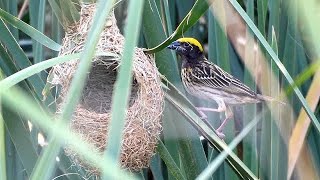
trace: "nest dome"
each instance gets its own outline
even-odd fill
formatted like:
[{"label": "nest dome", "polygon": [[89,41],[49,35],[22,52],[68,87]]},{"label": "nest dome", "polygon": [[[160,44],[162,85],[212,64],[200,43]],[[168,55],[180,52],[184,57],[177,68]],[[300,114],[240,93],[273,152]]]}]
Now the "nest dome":
[{"label": "nest dome", "polygon": [[[150,159],[154,155],[157,142],[162,128],[160,120],[162,115],[164,98],[158,71],[155,65],[154,59],[151,56],[144,54],[141,48],[136,48],[133,63],[133,80],[129,106],[126,113],[126,121],[123,136],[121,153],[120,157],[121,161],[120,163],[123,168],[136,171],[149,166]],[[74,132],[78,133],[88,142],[94,145],[98,151],[103,152],[106,146],[106,141],[107,131],[110,119],[110,112],[113,87],[117,74],[117,69],[121,64],[121,60],[108,57],[101,56],[92,58],[92,68],[88,75],[86,85],[84,89],[80,103],[77,106],[72,119],[71,128]],[[66,29],[66,33],[63,42],[63,46],[59,55],[64,55],[81,52],[83,49],[95,9],[95,3],[88,5],[82,5],[80,21]],[[112,12],[100,37],[96,52],[110,52],[121,56],[124,43],[124,38],[121,34],[116,24],[116,20]],[[66,95],[79,61],[75,60],[54,66],[51,71],[53,78],[50,83],[55,86],[61,88],[58,105],[57,113],[61,112],[61,105]],[[77,153],[66,147],[66,154],[70,156],[74,163],[94,173],[99,173],[99,170],[89,167],[86,164]]]}]

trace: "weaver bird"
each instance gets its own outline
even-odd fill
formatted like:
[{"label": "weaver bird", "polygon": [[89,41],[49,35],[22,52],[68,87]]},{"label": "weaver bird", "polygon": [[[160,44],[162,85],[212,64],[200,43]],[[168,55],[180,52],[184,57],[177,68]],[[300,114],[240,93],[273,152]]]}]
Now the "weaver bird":
[{"label": "weaver bird", "polygon": [[229,119],[233,117],[233,113],[230,106],[234,105],[252,103],[257,103],[274,100],[270,97],[257,94],[239,80],[228,73],[215,64],[208,61],[204,54],[203,46],[194,38],[180,38],[168,46],[169,49],[175,50],[177,54],[181,56],[182,63],[181,70],[181,78],[186,91],[190,94],[199,98],[213,100],[218,104],[218,108],[197,107],[197,109],[201,115],[203,120],[207,120],[207,116],[203,113],[207,111],[220,112],[225,112],[225,119],[216,130],[216,132],[220,138],[224,138],[223,129]]}]

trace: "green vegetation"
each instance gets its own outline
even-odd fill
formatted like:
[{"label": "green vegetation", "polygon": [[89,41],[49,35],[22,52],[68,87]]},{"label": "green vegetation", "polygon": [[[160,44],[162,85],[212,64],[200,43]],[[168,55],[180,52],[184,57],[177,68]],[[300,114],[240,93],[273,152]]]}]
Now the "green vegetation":
[{"label": "green vegetation", "polygon": [[[22,1],[18,0],[0,0],[0,179],[71,179],[96,178],[68,158],[63,150],[67,143],[93,167],[101,169],[103,179],[173,179],[320,179],[320,106],[319,101],[320,89],[320,42],[318,34],[320,26],[317,22],[320,8],[315,0],[300,1],[296,0],[231,0],[227,1],[217,0],[100,0],[82,52],[69,55],[57,56],[62,44],[65,28],[79,21],[81,3],[95,3],[95,0],[41,0]],[[272,103],[240,106],[233,109],[235,115],[224,130],[226,136],[223,141],[201,120],[195,106],[216,107],[215,102],[198,99],[187,94],[183,88],[179,75],[180,60],[176,55],[165,47],[181,36],[197,38],[203,45],[208,59],[233,75],[256,91],[287,103],[283,105],[276,102]],[[120,168],[118,161],[122,135],[131,87],[132,77],[132,56],[136,46],[144,48],[145,53],[154,55],[157,67],[160,72],[165,99],[162,120],[163,130],[149,168],[133,173]],[[95,48],[105,25],[106,19],[113,8],[121,31],[125,37],[124,49],[112,99],[110,130],[107,136],[109,143],[104,153],[95,152],[91,145],[83,141],[70,131],[69,123],[83,91],[88,70],[92,67],[91,60],[93,56],[120,57],[112,52],[95,52]],[[60,90],[56,88],[50,89],[50,84],[46,83],[49,70],[55,65],[76,59],[81,59],[59,115],[55,114],[57,108],[56,99]],[[212,113],[207,114],[209,120],[214,127],[218,127],[224,113]],[[38,134],[45,136],[46,146],[40,145]],[[205,137],[205,141],[200,140],[199,135]]]}]

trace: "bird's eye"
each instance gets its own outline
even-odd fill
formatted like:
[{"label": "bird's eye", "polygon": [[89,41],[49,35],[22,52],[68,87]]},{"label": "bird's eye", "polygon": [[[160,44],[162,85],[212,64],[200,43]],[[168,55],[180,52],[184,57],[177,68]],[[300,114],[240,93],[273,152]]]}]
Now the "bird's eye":
[{"label": "bird's eye", "polygon": [[188,43],[184,43],[184,47],[189,47],[191,45]]}]

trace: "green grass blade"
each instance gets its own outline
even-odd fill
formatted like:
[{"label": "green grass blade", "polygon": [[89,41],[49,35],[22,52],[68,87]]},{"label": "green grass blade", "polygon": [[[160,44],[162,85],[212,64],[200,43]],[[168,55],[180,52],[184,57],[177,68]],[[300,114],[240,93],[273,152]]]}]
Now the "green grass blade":
[{"label": "green grass blade", "polygon": [[169,6],[170,8],[168,1],[169,0],[162,0],[164,4],[165,18],[166,22],[167,32],[169,34],[171,34],[173,30],[171,18],[170,11]]},{"label": "green grass blade", "polygon": [[[108,143],[107,148],[105,152],[105,156],[111,156],[115,162],[119,162],[120,153],[122,138],[122,134],[126,116],[126,111],[128,104],[128,99],[131,89],[132,76],[133,58],[135,47],[138,41],[138,37],[141,23],[143,6],[144,0],[137,0],[135,1],[130,1],[128,9],[128,19],[127,24],[125,28],[125,43],[123,53],[122,61],[117,78],[114,89],[114,93],[112,99],[111,118],[110,125],[108,131]],[[106,178],[105,173],[103,178]]]},{"label": "green grass blade", "polygon": [[[150,163],[150,169],[152,173],[154,179],[157,180],[165,180],[165,178],[162,166],[162,162],[159,155],[161,153],[159,152],[159,153],[153,156]],[[171,156],[171,158],[173,161],[174,163],[174,161]],[[156,147],[159,148],[159,146]],[[156,150],[158,151],[160,150]]]},{"label": "green grass blade", "polygon": [[[9,32],[7,27],[4,22],[0,19],[0,35],[1,33],[0,39],[2,42],[6,47],[11,55],[14,62],[17,66],[21,69],[25,68],[31,65],[31,63],[26,55],[18,44],[17,42],[10,32]],[[30,89],[32,90],[32,94],[34,91],[39,100],[42,96],[42,90],[44,86],[44,82],[43,81],[38,74],[27,79],[29,83]],[[47,102],[53,102],[53,98],[52,96],[48,96]]]},{"label": "green grass blade", "polygon": [[64,123],[59,123],[64,121],[57,119],[55,122],[51,120],[55,117],[49,115],[47,112],[40,110],[39,105],[35,103],[33,99],[32,99],[22,91],[12,87],[10,91],[4,91],[0,90],[0,95],[2,96],[4,104],[12,110],[19,112],[23,116],[29,119],[31,123],[38,126],[45,131],[45,132],[54,136],[61,142],[67,142],[74,151],[79,153],[79,155],[85,159],[91,165],[96,167],[109,174],[114,179],[124,178],[127,179],[136,179],[127,172],[117,167],[110,157],[106,158],[101,158],[103,157],[97,153],[93,147],[81,139],[78,134],[74,134],[68,127],[68,125]]},{"label": "green grass blade", "polygon": [[216,54],[216,62],[221,68],[230,73],[231,71],[229,56],[228,40],[225,33],[226,31],[226,26],[225,28],[226,20],[226,10],[224,6],[224,4],[222,1],[216,4],[220,9],[221,7],[221,13],[220,15],[222,19],[220,20],[222,21],[220,25],[217,20],[216,22],[215,20],[215,24],[213,28],[215,28],[214,32],[215,32],[214,36],[216,45],[213,47],[217,49],[215,50]]},{"label": "green grass blade", "polygon": [[31,76],[40,72],[57,64],[58,64],[75,59],[79,58],[81,54],[80,53],[76,53],[76,54],[67,55],[54,58],[50,59],[34,65],[28,67],[8,77],[1,81],[0,82],[0,88],[3,90],[7,89],[15,85]]},{"label": "green grass blade", "polygon": [[[155,0],[149,0],[149,2],[144,4],[143,18],[142,31],[144,35],[145,40],[148,47],[152,47],[157,45],[158,44],[166,38],[161,21],[160,15],[158,11],[158,9],[156,5]],[[176,84],[180,82],[180,80],[178,72],[178,66],[176,60],[175,62],[174,54],[168,50],[164,51],[156,52],[155,57],[156,63],[158,68],[160,72],[166,76],[167,79]]]},{"label": "green grass blade", "polygon": [[43,34],[31,26],[27,24],[8,13],[2,9],[0,9],[0,17],[13,26],[17,28],[29,36],[43,45],[53,50],[58,51],[60,50],[61,46]]},{"label": "green grass blade", "polygon": [[[86,175],[84,171],[80,169],[80,167],[76,165],[72,164],[74,163],[70,161],[70,158],[63,153],[60,153],[59,157],[60,161],[57,164],[58,167],[62,172],[60,176],[66,176],[65,180],[66,179],[75,180],[83,180]],[[58,178],[57,176],[53,178]]]},{"label": "green grass blade", "polygon": [[[12,1],[8,1],[7,7],[3,9],[5,10],[9,13],[14,16],[17,16],[18,12],[18,5],[17,0],[10,0]],[[13,26],[10,25],[7,27],[11,30],[10,31],[15,38],[16,39],[18,40],[19,38],[19,34],[18,29],[17,29]]]},{"label": "green grass blade", "polygon": [[[35,25],[34,27],[43,34],[44,33],[45,23],[45,17],[46,1],[44,0],[40,0],[40,2],[32,0],[30,3],[32,2],[36,2],[38,5],[37,9],[34,11],[30,11],[35,8],[31,8],[29,12],[30,16],[36,18],[32,21],[35,21],[34,25]],[[44,55],[43,46],[38,42],[34,42],[33,45],[34,48],[33,53],[33,58],[35,64],[44,60]],[[30,4],[30,7],[35,7],[34,5]],[[35,15],[30,15],[33,14]]]},{"label": "green grass blade", "polygon": [[[185,119],[180,113],[176,112],[175,112],[173,116],[177,118],[172,119],[173,122],[176,130],[177,136],[176,143],[178,144],[178,148],[180,159],[180,168],[185,172],[185,176],[189,179],[193,179],[205,169],[206,168],[208,164],[202,144],[200,140],[198,132],[189,124],[182,121],[180,120]],[[167,106],[172,110],[174,108],[171,104],[167,103]]]},{"label": "green grass blade", "polygon": [[[0,148],[0,179],[6,180],[7,179],[6,170],[6,148],[7,150],[5,143],[5,138],[6,136],[4,124],[4,120],[2,114],[1,97],[0,100]],[[4,76],[0,68],[0,82],[4,77]]]},{"label": "green grass blade", "polygon": [[[53,40],[60,44],[62,43],[63,31],[62,27],[57,18],[54,14],[54,12],[51,12],[52,16],[51,29],[51,36]],[[54,52],[53,56],[57,56],[58,54],[58,52]]]},{"label": "green grass blade", "polygon": [[[256,174],[258,174],[258,169],[259,165],[258,164],[257,141],[257,129],[255,129],[244,138],[243,143],[243,151],[244,163]],[[245,64],[252,64],[257,63],[257,59],[252,51],[254,48],[255,43],[250,30],[249,31],[247,27],[246,36],[246,40],[247,42],[244,49],[245,49],[245,56],[244,60]],[[250,105],[245,105],[243,111],[243,125],[246,126],[251,122],[252,117],[256,117],[257,113],[257,106],[254,104]],[[250,71],[246,68],[244,70],[244,78],[243,82],[247,85],[253,90],[255,91],[257,88],[252,76],[251,75]],[[254,22],[255,17],[254,16],[254,1],[252,0],[248,0],[246,3],[246,12]],[[258,11],[259,15],[260,11]]]},{"label": "green grass blade", "polygon": [[66,20],[67,19],[70,24],[67,25],[70,25],[74,23],[75,23],[80,20],[80,14],[76,8],[74,3],[70,0],[59,0],[61,10],[63,14],[63,16]]},{"label": "green grass blade", "polygon": [[181,172],[181,171],[173,159],[165,146],[161,140],[159,140],[158,143],[157,147],[157,151],[162,159],[166,165],[168,169],[168,170],[175,179],[180,179],[178,180],[185,179],[186,179],[184,175]]},{"label": "green grass blade", "polygon": [[263,36],[265,36],[265,29],[266,21],[268,6],[268,0],[259,0],[258,2],[257,0],[257,4],[258,20],[258,27]]},{"label": "green grass blade", "polygon": [[[185,17],[186,17],[188,13],[192,8],[194,5],[195,1],[185,1],[182,3],[178,0],[176,2],[176,9],[177,17],[176,17],[178,22],[182,22]],[[202,38],[200,33],[199,32],[199,27],[198,29],[199,22],[197,22],[192,26],[194,27],[190,27],[188,31],[183,32],[183,36],[186,37],[193,37],[199,40],[203,39]]]},{"label": "green grass blade", "polygon": [[[51,177],[55,169],[56,162],[56,158],[60,151],[60,148],[55,148],[61,146],[61,141],[53,139],[53,137],[50,137],[48,141],[49,142],[48,146],[44,148],[37,162],[35,169],[32,173],[30,177],[30,179],[31,179],[35,180],[39,178],[44,179],[49,179],[53,178]],[[39,172],[40,170],[41,172],[41,173]]]},{"label": "green grass blade", "polygon": [[[171,17],[170,12],[168,0],[163,0],[165,13],[166,22],[167,32],[168,34],[172,34],[173,30],[171,18],[172,16]],[[178,61],[177,60],[176,56],[173,51],[170,52],[173,54],[174,62]],[[164,74],[163,72],[162,74]]]},{"label": "green grass blade", "polygon": [[[280,17],[281,13],[280,8],[280,1],[270,1],[269,4],[270,8],[269,15],[270,13],[269,22],[268,28],[269,26],[268,33],[268,42],[272,42],[272,37],[273,37],[272,33],[274,30],[275,35],[273,36],[278,37],[279,37],[280,21]],[[278,38],[276,43],[280,42],[279,41]],[[281,26],[283,26],[282,24]],[[277,52],[276,54],[278,54]]]},{"label": "green grass blade", "polygon": [[[175,108],[171,103],[165,102],[165,107],[163,123],[164,133],[164,141],[167,148],[174,160],[180,167],[181,172],[189,179],[193,179],[208,165],[207,160],[205,155],[204,150],[200,141],[198,132],[191,126],[183,121],[181,120],[186,118],[176,111],[171,110]],[[175,179],[175,178],[171,176],[168,177]]]},{"label": "green grass blade", "polygon": [[[4,90],[9,88],[15,85],[25,79],[31,76],[51,67],[58,64],[77,59],[81,56],[81,53],[76,53],[74,54],[73,54],[61,56],[44,61],[28,67],[8,77],[1,81],[0,82],[0,89]],[[113,58],[117,58],[117,55],[112,53],[97,53],[97,56],[103,55],[104,56],[108,56]]]},{"label": "green grass blade", "polygon": [[[320,67],[320,61],[317,61],[317,62],[310,64],[309,65],[309,66],[296,76],[298,77],[294,79],[295,83],[295,85],[294,87],[298,87],[298,88],[302,86],[307,80],[311,79],[313,75],[317,72]],[[285,90],[286,94],[290,95],[289,94],[293,93],[293,87],[292,88],[291,86],[286,89]]]},{"label": "green grass blade", "polygon": [[182,21],[172,35],[171,35],[164,41],[160,44],[153,48],[145,50],[145,52],[150,53],[154,53],[159,51],[165,48],[172,42],[178,38],[198,21],[198,20],[206,11],[209,7],[207,2],[203,0],[197,0],[192,8],[185,18]]},{"label": "green grass blade", "polygon": [[[197,180],[207,179],[211,177],[211,176],[214,172],[223,162],[232,151],[244,138],[257,124],[261,119],[261,115],[248,123],[246,127],[241,131],[238,136],[236,136],[224,151],[219,154],[218,157],[216,157],[214,161],[212,161],[209,165],[197,178]],[[257,180],[259,179],[257,178],[256,178]]]},{"label": "green grass blade", "polygon": [[[270,140],[271,142],[269,147],[269,145],[265,145],[265,149],[266,148],[270,147],[270,153],[271,151],[270,157],[268,157],[270,160],[270,177],[273,179],[281,179],[286,177],[281,177],[280,174],[284,174],[278,171],[285,171],[285,169],[286,165],[281,166],[281,163],[285,163],[287,162],[285,157],[282,153],[280,149],[281,148],[287,149],[283,146],[281,142],[281,135],[279,131],[279,129],[276,124],[272,120],[270,127],[271,125],[271,130],[270,134],[271,138]],[[279,97],[280,93],[280,87],[279,83],[275,82],[271,82],[272,86],[270,86],[270,90],[272,98],[273,97]],[[280,119],[280,110],[281,108],[279,104],[275,102],[273,102],[272,107],[274,107],[271,112],[271,117],[275,119]],[[272,38],[271,44],[272,48],[278,56],[278,52],[277,39],[274,29],[272,35],[271,40]],[[276,66],[276,65],[272,60],[270,66],[276,79],[279,79],[279,71]]]},{"label": "green grass blade", "polygon": [[[164,119],[163,117],[163,141],[168,151],[176,164],[180,167],[181,161],[180,162],[181,153],[179,150],[178,138],[179,138],[178,134],[174,120],[180,118],[179,114],[172,112],[172,106],[169,105],[171,104],[165,103],[165,105],[163,115]],[[168,179],[175,179],[169,172],[168,177]],[[181,168],[182,174],[186,174],[185,173]]]},{"label": "green grass blade", "polygon": [[23,167],[26,171],[27,176],[31,175],[32,170],[36,163],[37,158],[38,160],[38,155],[35,148],[32,145],[32,141],[30,137],[30,133],[27,125],[27,121],[21,117],[16,113],[10,110],[6,104],[4,104],[3,107],[3,115],[5,122],[6,128],[8,129],[7,133],[8,132],[16,150],[18,155],[19,155],[19,161],[16,162],[19,162],[21,160]]},{"label": "green grass blade", "polygon": [[[14,62],[14,61],[4,47],[0,45],[0,66],[3,70],[6,76],[10,76],[15,73],[18,72],[18,68],[19,69]],[[37,97],[39,97],[36,93],[36,92],[32,90],[28,84],[28,82],[27,81],[23,81],[18,85],[30,94],[36,99],[40,99]],[[0,82],[0,84],[1,84],[6,81],[8,80],[4,80]],[[0,85],[3,88],[5,88],[4,86]],[[52,105],[49,107],[53,107]]]},{"label": "green grass blade", "polygon": [[48,0],[49,3],[53,12],[54,12],[55,16],[63,27],[67,27],[70,23],[71,24],[66,17],[65,19],[61,9],[59,5],[56,1],[57,0]]},{"label": "green grass blade", "polygon": [[[236,10],[241,16],[256,36],[259,40],[268,53],[281,71],[290,85],[294,87],[294,82],[292,78],[286,69],[281,62],[276,54],[263,36],[252,21],[244,11],[237,1],[235,0],[229,0],[230,2]],[[298,88],[294,88],[294,91],[300,102],[317,130],[320,135],[320,124],[308,105],[302,94]]]}]

